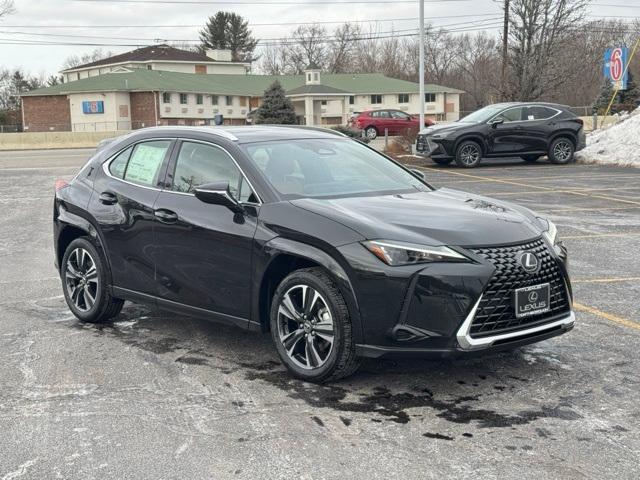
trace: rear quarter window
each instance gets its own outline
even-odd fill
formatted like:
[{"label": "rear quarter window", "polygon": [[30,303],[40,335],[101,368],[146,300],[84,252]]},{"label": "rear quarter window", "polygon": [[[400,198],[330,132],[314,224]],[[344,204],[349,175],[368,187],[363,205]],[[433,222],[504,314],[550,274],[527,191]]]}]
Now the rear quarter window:
[{"label": "rear quarter window", "polygon": [[135,146],[127,164],[124,176],[124,180],[144,186],[153,186],[157,185],[160,170],[168,150],[171,144],[171,140],[161,140],[157,141],[151,141],[138,144]]}]

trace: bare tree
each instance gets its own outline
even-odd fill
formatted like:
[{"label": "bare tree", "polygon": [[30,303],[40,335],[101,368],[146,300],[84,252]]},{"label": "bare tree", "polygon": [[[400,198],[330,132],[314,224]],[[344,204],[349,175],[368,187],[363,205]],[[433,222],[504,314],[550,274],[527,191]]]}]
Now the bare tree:
[{"label": "bare tree", "polygon": [[512,0],[510,16],[509,51],[509,64],[510,90],[507,95],[514,100],[535,100],[552,93],[567,79],[567,75],[572,73],[561,60],[560,47],[569,36],[574,34],[574,29],[582,23],[588,2],[587,0]]},{"label": "bare tree", "polygon": [[456,60],[456,70],[453,77],[450,81],[449,85],[462,89],[467,93],[464,99],[464,110],[473,110],[493,102],[498,93],[499,78],[497,66],[501,64],[496,38],[489,36],[485,31],[474,35],[462,35],[456,38],[458,45],[457,49],[458,53]]},{"label": "bare tree", "polygon": [[109,51],[106,52],[99,48],[97,48],[91,52],[80,55],[72,55],[67,58],[63,64],[63,69],[67,69],[94,62],[102,59],[107,58],[113,55],[113,53]]},{"label": "bare tree", "polygon": [[12,0],[0,0],[0,18],[7,16],[15,12],[14,1]]},{"label": "bare tree", "polygon": [[303,72],[307,66],[312,65],[325,69],[327,61],[327,48],[326,44],[327,32],[324,27],[317,25],[302,25],[295,29],[291,37],[284,44],[288,56],[286,68],[287,72],[293,74],[299,74]]},{"label": "bare tree", "polygon": [[360,38],[362,34],[362,29],[358,24],[346,23],[337,28],[334,32],[332,42],[328,45],[327,60],[327,70],[331,73],[349,73],[353,67],[353,63],[354,59],[357,54],[357,43],[356,39]]}]

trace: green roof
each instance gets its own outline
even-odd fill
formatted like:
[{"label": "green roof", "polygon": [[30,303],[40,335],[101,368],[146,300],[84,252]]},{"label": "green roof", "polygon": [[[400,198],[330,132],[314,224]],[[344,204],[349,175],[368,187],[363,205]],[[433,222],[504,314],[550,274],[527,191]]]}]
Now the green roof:
[{"label": "green roof", "polygon": [[[130,72],[110,73],[35,90],[23,94],[22,96],[34,96],[63,95],[77,93],[125,91],[152,91],[249,96],[262,96],[265,90],[275,81],[279,81],[286,91],[298,91],[305,86],[304,75],[253,75],[231,74],[195,74],[153,70],[136,69]],[[385,94],[418,93],[418,84],[373,73],[375,74],[322,74],[321,81],[323,86],[354,94]],[[425,93],[463,93],[461,90],[428,84],[425,88]]]}]

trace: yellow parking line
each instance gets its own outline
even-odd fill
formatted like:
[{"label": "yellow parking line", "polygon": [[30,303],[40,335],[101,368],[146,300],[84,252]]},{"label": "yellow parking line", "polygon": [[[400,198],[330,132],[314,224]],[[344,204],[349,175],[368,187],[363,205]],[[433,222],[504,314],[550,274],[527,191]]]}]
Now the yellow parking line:
[{"label": "yellow parking line", "polygon": [[[609,178],[616,177],[629,178],[629,174],[603,174],[601,175],[575,175],[571,176],[571,179],[592,179]],[[522,180],[537,181],[544,180],[563,179],[567,179],[567,175],[557,175],[555,176],[542,176],[533,178],[525,177],[508,177],[509,180],[518,181]],[[481,183],[486,180],[461,180],[456,182],[461,184],[468,183]]]},{"label": "yellow parking line", "polygon": [[558,209],[552,209],[544,210],[546,209],[537,210],[543,213],[559,213],[566,212],[589,211],[598,211],[631,210],[640,208],[640,206],[626,206],[624,207],[581,207]]},{"label": "yellow parking line", "polygon": [[589,313],[603,318],[608,320],[633,329],[640,330],[640,324],[630,320],[611,314],[595,308],[583,305],[579,303],[574,302],[573,306],[577,311]]},{"label": "yellow parking line", "polygon": [[635,186],[633,187],[621,187],[599,188],[595,189],[587,188],[571,188],[563,189],[557,188],[544,191],[537,190],[535,191],[506,192],[495,192],[483,193],[483,195],[492,196],[513,196],[523,194],[559,193],[565,193],[569,194],[573,193],[590,192],[622,191],[635,190],[640,189],[640,186]]},{"label": "yellow parking line", "polygon": [[584,279],[572,279],[571,282],[573,284],[596,283],[610,283],[629,282],[640,281],[640,277],[614,277],[612,278],[606,278]]},{"label": "yellow parking line", "polygon": [[562,240],[569,239],[579,239],[588,238],[611,237],[631,237],[640,236],[640,232],[629,232],[627,233],[607,233],[595,234],[573,235],[562,235]]}]

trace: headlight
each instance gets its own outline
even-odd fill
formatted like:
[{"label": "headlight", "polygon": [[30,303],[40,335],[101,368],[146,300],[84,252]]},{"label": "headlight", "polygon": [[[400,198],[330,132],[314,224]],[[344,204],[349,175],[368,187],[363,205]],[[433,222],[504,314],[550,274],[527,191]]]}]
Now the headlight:
[{"label": "headlight", "polygon": [[443,139],[447,138],[450,134],[452,132],[446,132],[442,133],[437,133],[433,135],[432,134],[432,139],[437,140]]},{"label": "headlight", "polygon": [[392,266],[408,265],[424,263],[439,262],[465,262],[470,260],[461,254],[445,246],[426,246],[414,244],[379,240],[381,241],[367,241],[362,243],[368,250],[385,263]]},{"label": "headlight", "polygon": [[538,217],[542,222],[547,224],[547,230],[542,234],[547,238],[551,245],[556,245],[559,241],[557,233],[557,227],[552,221]]}]

